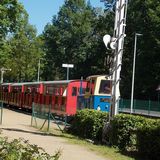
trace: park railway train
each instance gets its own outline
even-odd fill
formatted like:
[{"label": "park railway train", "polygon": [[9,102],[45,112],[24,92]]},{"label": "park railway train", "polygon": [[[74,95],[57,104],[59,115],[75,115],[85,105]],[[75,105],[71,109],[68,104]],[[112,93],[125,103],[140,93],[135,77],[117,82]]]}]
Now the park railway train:
[{"label": "park railway train", "polygon": [[14,106],[18,108],[27,109],[32,109],[32,104],[34,103],[42,105],[51,105],[51,112],[60,115],[74,115],[78,109],[89,108],[100,110],[108,112],[110,108],[111,90],[111,80],[109,76],[99,75],[93,75],[95,76],[90,76],[85,80],[69,80],[49,81],[33,82],[11,83],[4,83],[0,84],[0,101],[9,106]]}]

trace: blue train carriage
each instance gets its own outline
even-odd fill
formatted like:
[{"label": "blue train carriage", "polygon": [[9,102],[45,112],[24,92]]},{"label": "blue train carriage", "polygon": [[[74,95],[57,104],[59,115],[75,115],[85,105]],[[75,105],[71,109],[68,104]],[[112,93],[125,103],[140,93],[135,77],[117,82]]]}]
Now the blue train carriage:
[{"label": "blue train carriage", "polygon": [[94,75],[86,78],[87,84],[86,90],[84,94],[79,97],[78,98],[78,107],[79,109],[88,108],[109,112],[110,107],[111,95],[111,86],[112,80],[111,82],[111,77],[104,75]]}]

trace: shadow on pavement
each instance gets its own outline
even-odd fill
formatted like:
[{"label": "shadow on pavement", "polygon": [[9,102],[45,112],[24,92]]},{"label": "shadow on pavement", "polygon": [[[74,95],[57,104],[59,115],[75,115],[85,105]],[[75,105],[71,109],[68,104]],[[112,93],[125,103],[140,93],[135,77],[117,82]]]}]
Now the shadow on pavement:
[{"label": "shadow on pavement", "polygon": [[9,131],[13,132],[11,131],[17,132],[26,133],[38,135],[44,136],[48,136],[61,137],[68,138],[72,139],[72,137],[69,137],[64,134],[57,134],[51,133],[41,132],[37,131],[39,132],[34,131],[30,131],[21,129],[11,128],[0,128],[3,132],[3,130]]}]

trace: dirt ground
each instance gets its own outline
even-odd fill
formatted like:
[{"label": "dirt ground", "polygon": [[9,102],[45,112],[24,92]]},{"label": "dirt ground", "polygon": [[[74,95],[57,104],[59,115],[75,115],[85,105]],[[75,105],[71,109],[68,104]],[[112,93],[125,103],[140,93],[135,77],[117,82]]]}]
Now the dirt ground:
[{"label": "dirt ground", "polygon": [[51,135],[47,135],[32,127],[30,127],[31,121],[31,115],[28,115],[11,110],[7,109],[3,109],[3,118],[2,125],[0,125],[0,127],[2,130],[2,135],[5,136],[9,137],[9,139],[13,139],[24,138],[25,140],[29,140],[30,145],[31,144],[35,144],[45,149],[46,152],[52,155],[53,154],[59,149],[62,151],[62,155],[60,159],[61,160],[107,160],[107,159],[84,147],[75,144],[71,144],[65,139],[64,138]]}]

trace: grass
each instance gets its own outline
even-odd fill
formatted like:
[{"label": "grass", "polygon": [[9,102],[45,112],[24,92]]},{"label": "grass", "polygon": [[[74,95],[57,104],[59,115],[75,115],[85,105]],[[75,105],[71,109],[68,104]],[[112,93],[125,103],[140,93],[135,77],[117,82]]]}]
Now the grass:
[{"label": "grass", "polygon": [[45,125],[42,131],[46,133],[55,136],[64,138],[68,141],[65,143],[69,143],[79,145],[84,147],[89,150],[94,152],[99,155],[105,157],[106,159],[113,160],[134,160],[136,159],[128,156],[126,156],[124,155],[119,152],[119,150],[112,147],[110,147],[102,145],[96,145],[89,142],[85,140],[75,136],[67,133],[63,133],[58,129],[54,127],[50,127],[50,131],[48,132],[47,133],[47,128]]},{"label": "grass", "polygon": [[104,156],[104,157],[109,159],[110,160],[133,160],[135,159],[124,155],[123,155],[116,149],[115,148],[102,145],[96,145],[89,142],[85,140],[79,138],[75,136],[69,134],[63,133],[66,136],[64,136],[67,140],[70,143],[80,145],[92,151],[93,151],[99,155]]}]

